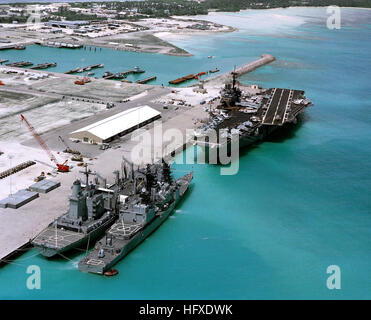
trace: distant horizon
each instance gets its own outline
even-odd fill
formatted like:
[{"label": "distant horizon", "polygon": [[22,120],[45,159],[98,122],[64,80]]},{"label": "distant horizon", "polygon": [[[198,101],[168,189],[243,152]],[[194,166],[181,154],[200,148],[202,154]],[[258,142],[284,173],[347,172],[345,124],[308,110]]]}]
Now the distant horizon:
[{"label": "distant horizon", "polygon": [[0,5],[18,3],[25,3],[23,4],[32,3],[52,3],[79,2],[119,2],[138,1],[146,1],[144,0],[58,0],[54,1],[50,0],[29,0],[25,1],[13,0],[5,0],[4,2],[0,1]]}]

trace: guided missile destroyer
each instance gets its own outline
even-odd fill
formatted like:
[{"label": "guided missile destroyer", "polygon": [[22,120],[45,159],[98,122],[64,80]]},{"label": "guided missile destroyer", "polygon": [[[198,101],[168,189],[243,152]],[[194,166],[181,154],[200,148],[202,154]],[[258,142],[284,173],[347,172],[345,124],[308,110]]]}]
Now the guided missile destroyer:
[{"label": "guided missile destroyer", "polygon": [[164,163],[151,164],[142,169],[132,170],[129,179],[125,180],[120,192],[119,218],[114,224],[106,233],[104,237],[96,243],[95,248],[79,262],[78,267],[80,271],[101,274],[108,274],[113,266],[144,240],[166,220],[186,192],[193,177],[193,171],[187,174],[178,180],[174,180],[171,176],[168,164]]},{"label": "guided missile destroyer", "polygon": [[114,222],[118,216],[118,191],[104,188],[100,188],[97,184],[89,183],[88,178],[91,173],[86,167],[85,173],[86,177],[86,185],[82,187],[80,180],[76,180],[73,184],[72,190],[72,194],[69,199],[69,211],[57,219],[46,228],[31,241],[32,245],[37,248],[42,255],[49,258],[62,253],[71,249],[79,247],[85,244],[90,245],[107,230]]},{"label": "guided missile destroyer", "polygon": [[232,149],[231,145],[234,138],[238,139],[238,144],[239,148],[245,147],[257,142],[261,141],[267,136],[276,130],[284,127],[291,123],[296,123],[298,115],[306,110],[306,108],[312,105],[311,101],[305,97],[305,92],[301,90],[297,90],[277,88],[263,89],[256,86],[252,87],[245,87],[245,91],[241,91],[244,87],[236,81],[237,73],[231,72],[232,79],[231,83],[226,83],[224,88],[220,91],[220,100],[216,108],[209,107],[209,121],[199,128],[194,133],[194,142],[205,150],[206,161],[213,163],[224,162],[221,159],[221,154],[225,157],[230,154]]}]

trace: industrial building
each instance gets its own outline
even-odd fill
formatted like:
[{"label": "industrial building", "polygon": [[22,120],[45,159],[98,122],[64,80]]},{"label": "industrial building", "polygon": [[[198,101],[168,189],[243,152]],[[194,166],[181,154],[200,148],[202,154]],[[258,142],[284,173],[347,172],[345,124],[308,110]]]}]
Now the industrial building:
[{"label": "industrial building", "polygon": [[75,29],[81,27],[79,26],[88,25],[91,23],[88,21],[56,21],[50,20],[52,21],[45,22],[44,25],[52,27],[64,28],[68,28]]},{"label": "industrial building", "polygon": [[148,106],[142,106],[140,107],[133,108],[117,114],[70,133],[69,138],[72,140],[78,140],[82,142],[94,144],[100,144],[107,143],[119,137],[129,133],[139,128],[160,118],[162,113]]}]

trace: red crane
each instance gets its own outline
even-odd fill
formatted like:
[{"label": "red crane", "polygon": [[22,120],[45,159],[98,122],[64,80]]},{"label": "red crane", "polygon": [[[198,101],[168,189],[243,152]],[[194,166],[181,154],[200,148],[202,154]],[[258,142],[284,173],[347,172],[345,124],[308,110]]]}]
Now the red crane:
[{"label": "red crane", "polygon": [[32,126],[25,117],[21,114],[21,120],[25,122],[35,139],[37,140],[40,145],[48,155],[51,160],[55,163],[59,172],[69,172],[69,166],[65,164],[69,161],[67,159],[63,164],[59,164],[57,160],[53,154],[44,141]]}]

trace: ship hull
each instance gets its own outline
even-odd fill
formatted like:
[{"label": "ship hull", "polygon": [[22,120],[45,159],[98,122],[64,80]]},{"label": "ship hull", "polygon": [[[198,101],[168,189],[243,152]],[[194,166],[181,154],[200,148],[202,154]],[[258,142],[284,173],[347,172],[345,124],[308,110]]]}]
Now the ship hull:
[{"label": "ship hull", "polygon": [[[97,259],[91,259],[91,255],[85,258],[79,262],[78,267],[80,271],[98,274],[103,274],[110,269],[140,244],[162,224],[170,215],[183,197],[187,189],[192,178],[193,173],[187,185],[182,187],[177,194],[175,199],[171,206],[166,210],[157,215],[153,220],[142,229],[135,234],[131,239],[125,239],[115,238],[115,248],[119,248],[120,252],[106,261]],[[95,263],[91,263],[91,260],[95,260]],[[97,256],[94,252],[93,257]],[[94,251],[97,251],[97,248],[94,248]]]},{"label": "ship hull", "polygon": [[[198,144],[202,149],[204,159],[206,163],[215,164],[228,164],[223,161],[226,157],[226,156],[230,157],[231,153],[232,147],[230,142],[220,145],[210,146],[207,144]],[[275,132],[284,128],[289,124],[282,126],[266,126],[260,127],[260,133],[257,135],[250,135],[240,136],[239,141],[239,150],[247,149],[253,145],[261,142],[270,135]]]},{"label": "ship hull", "polygon": [[[69,239],[75,239],[67,244],[59,246],[53,245],[44,245],[40,243],[37,239],[44,234],[47,237],[53,237],[55,232],[55,228],[51,226],[47,227],[39,236],[34,239],[31,243],[39,252],[42,255],[47,258],[51,258],[57,255],[62,253],[67,252],[72,249],[81,247],[89,242],[89,244],[94,242],[113,224],[117,217],[113,216],[113,217],[97,228],[92,231],[88,234],[78,233],[79,232],[66,231],[64,234],[60,235],[62,231],[59,229],[57,229],[57,237],[63,237],[67,235]],[[62,239],[58,241],[63,241]]]},{"label": "ship hull", "polygon": [[179,199],[177,199],[170,208],[157,217],[149,224],[132,238],[128,240],[115,239],[117,246],[122,247],[120,254],[116,256],[113,260],[106,264],[97,266],[84,263],[79,263],[78,267],[80,271],[99,274],[103,274],[104,272],[109,270],[129,253],[145,240],[148,236],[156,230],[169,216],[179,201]]}]

